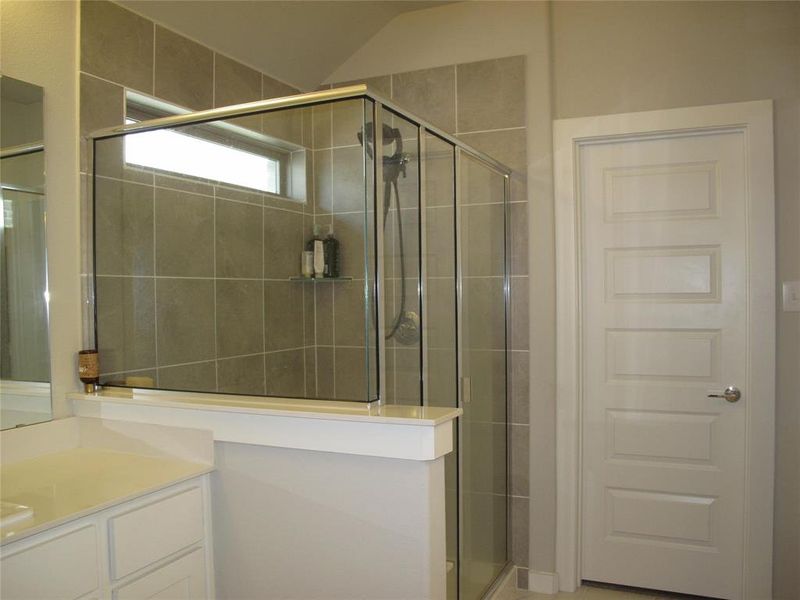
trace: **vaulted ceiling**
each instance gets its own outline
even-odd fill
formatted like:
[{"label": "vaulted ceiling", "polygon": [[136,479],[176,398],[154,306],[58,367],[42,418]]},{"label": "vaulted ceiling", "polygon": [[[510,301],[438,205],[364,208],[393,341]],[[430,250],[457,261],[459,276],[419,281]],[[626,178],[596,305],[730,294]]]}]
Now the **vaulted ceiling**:
[{"label": "vaulted ceiling", "polygon": [[449,2],[414,0],[366,0],[362,1],[272,0],[117,0],[119,4],[227,55],[305,91],[316,89],[334,70],[392,19],[401,13],[429,8]]}]

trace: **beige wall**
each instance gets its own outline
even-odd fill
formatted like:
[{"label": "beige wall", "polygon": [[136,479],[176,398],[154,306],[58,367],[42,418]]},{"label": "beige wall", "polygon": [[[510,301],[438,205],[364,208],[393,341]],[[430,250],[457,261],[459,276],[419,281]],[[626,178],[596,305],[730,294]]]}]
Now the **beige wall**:
[{"label": "beige wall", "polygon": [[[800,279],[800,148],[800,3],[650,2],[646,3],[580,2],[464,2],[398,16],[334,73],[330,81],[351,80],[380,74],[520,54],[527,55],[528,162],[532,281],[536,283],[531,295],[531,568],[540,571],[554,570],[554,403],[553,256],[554,250],[551,181],[551,119],[769,98],[775,99],[775,135],[778,281]],[[775,550],[774,564],[775,598],[792,598],[800,587],[800,514],[800,441],[797,434],[800,424],[800,313],[783,313],[778,306],[778,328]]]},{"label": "beige wall", "polygon": [[48,248],[58,248],[58,252],[51,252],[48,258],[50,305],[51,371],[54,416],[68,416],[69,410],[64,395],[78,386],[75,353],[81,348],[80,225],[78,162],[78,87],[77,83],[78,37],[78,8],[76,3],[51,1],[34,2],[3,0],[0,4],[0,58],[0,73],[44,87],[44,132],[48,222],[47,233]]},{"label": "beige wall", "polygon": [[[752,100],[769,98],[775,100],[775,130],[777,282],[800,279],[800,60],[800,2],[751,3],[673,2],[660,3],[554,2],[552,28],[554,71],[554,118],[561,118]],[[774,544],[774,598],[795,599],[800,587],[800,436],[800,313],[782,312],[778,293],[777,322],[776,481]]]}]

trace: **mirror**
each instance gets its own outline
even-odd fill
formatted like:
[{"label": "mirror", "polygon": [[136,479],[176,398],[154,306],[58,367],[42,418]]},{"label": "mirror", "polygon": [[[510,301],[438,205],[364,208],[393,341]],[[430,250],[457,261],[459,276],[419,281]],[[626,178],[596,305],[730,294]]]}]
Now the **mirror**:
[{"label": "mirror", "polygon": [[43,130],[43,88],[6,76],[0,76],[0,177],[2,206],[0,236],[0,428],[4,429],[37,423],[51,419],[50,368],[46,244],[46,211]]}]

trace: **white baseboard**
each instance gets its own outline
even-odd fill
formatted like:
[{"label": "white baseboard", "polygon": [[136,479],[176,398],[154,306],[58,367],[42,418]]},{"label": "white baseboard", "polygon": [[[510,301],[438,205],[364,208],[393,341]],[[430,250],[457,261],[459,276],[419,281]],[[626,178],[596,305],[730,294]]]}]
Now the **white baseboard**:
[{"label": "white baseboard", "polygon": [[549,572],[541,572],[530,570],[529,573],[528,587],[530,591],[547,594],[555,594],[559,592],[558,578],[558,574]]}]

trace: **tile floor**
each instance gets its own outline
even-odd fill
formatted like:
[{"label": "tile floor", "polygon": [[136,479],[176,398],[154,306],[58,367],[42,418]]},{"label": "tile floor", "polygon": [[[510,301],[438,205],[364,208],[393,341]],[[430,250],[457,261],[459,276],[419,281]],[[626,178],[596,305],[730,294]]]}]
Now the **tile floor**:
[{"label": "tile floor", "polygon": [[688,596],[663,592],[640,590],[634,590],[626,588],[616,588],[612,586],[585,585],[573,593],[561,592],[554,595],[543,594],[521,590],[517,590],[502,596],[502,600],[704,600],[698,596]]}]

